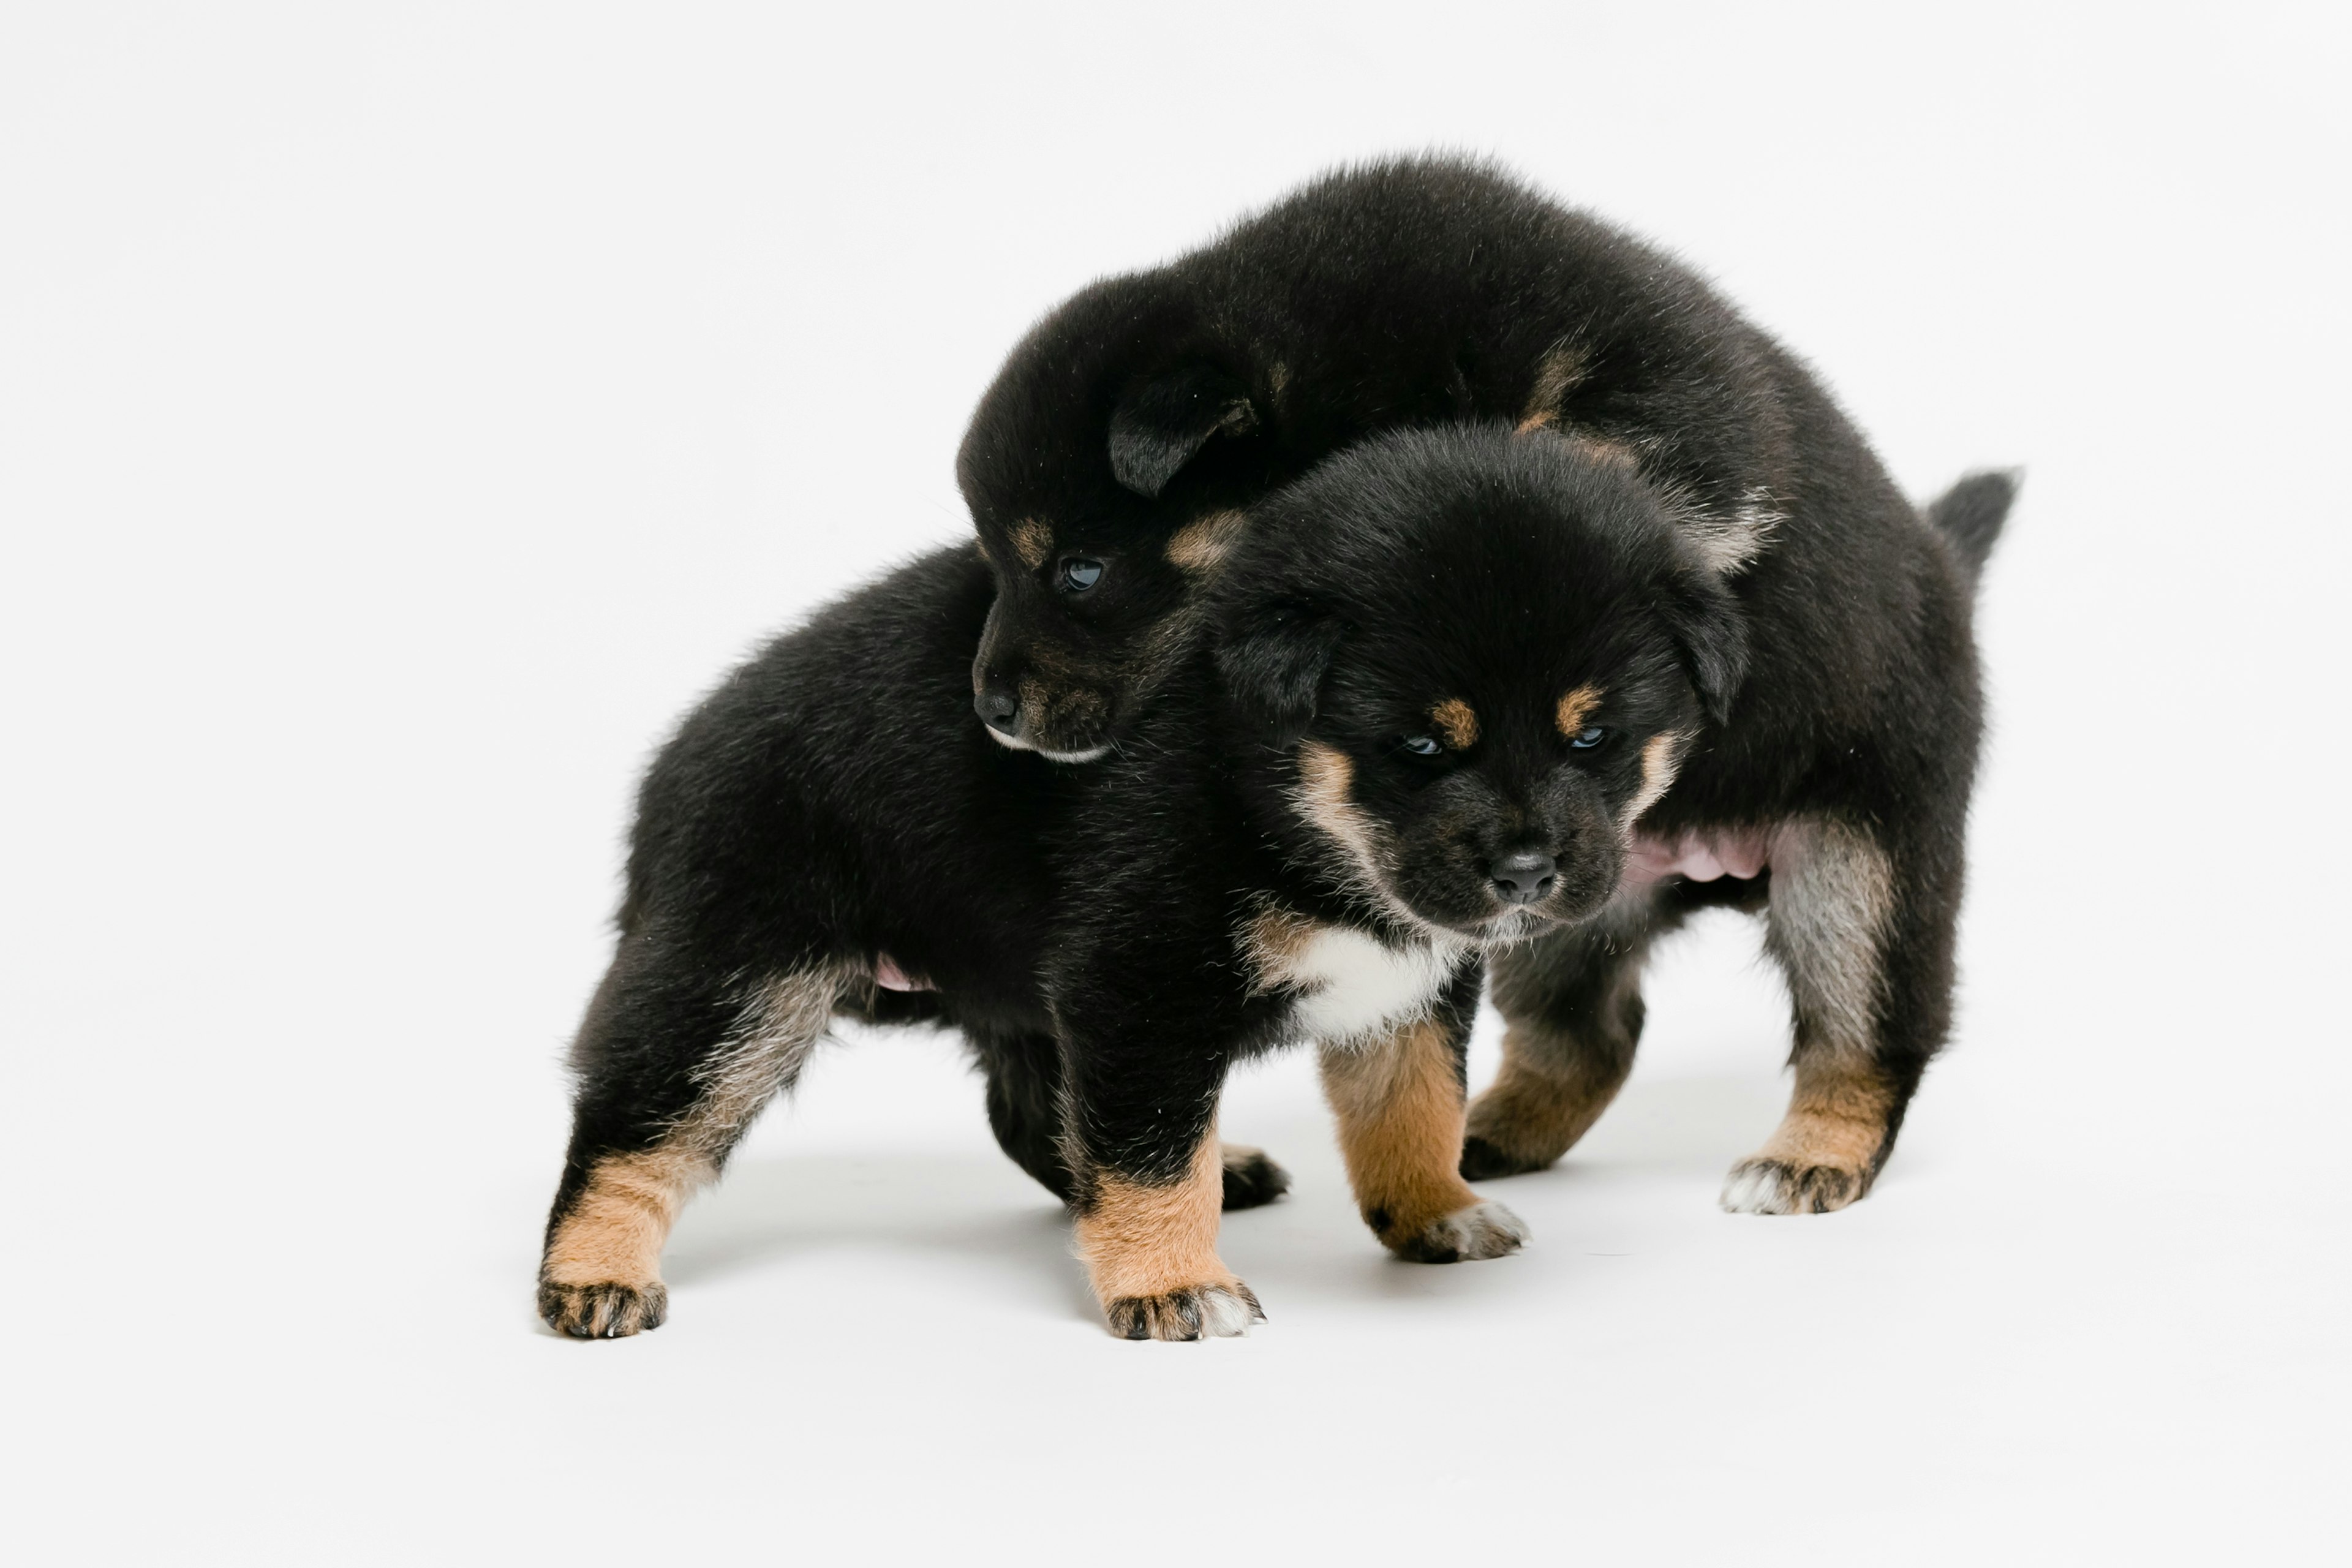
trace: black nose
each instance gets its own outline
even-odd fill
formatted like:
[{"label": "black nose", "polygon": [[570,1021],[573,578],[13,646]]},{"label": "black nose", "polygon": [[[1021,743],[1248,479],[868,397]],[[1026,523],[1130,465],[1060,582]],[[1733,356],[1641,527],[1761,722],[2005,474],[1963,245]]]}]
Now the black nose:
[{"label": "black nose", "polygon": [[1539,900],[1550,892],[1555,883],[1556,861],[1550,855],[1536,851],[1522,851],[1501,858],[1490,864],[1489,874],[1496,896],[1507,904],[1528,904]]},{"label": "black nose", "polygon": [[1010,735],[1017,730],[1018,700],[1010,687],[990,679],[974,695],[973,707],[978,715],[992,728]]}]

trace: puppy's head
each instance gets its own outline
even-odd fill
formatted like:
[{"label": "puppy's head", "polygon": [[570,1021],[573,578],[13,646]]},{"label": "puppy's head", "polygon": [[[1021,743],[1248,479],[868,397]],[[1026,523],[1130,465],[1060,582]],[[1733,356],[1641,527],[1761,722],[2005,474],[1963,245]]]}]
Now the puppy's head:
[{"label": "puppy's head", "polygon": [[1398,433],[1342,453],[1263,504],[1215,594],[1217,655],[1244,744],[1274,748],[1276,776],[1303,841],[1333,874],[1408,924],[1503,942],[1594,913],[1616,890],[1633,824],[1670,784],[1683,750],[1732,703],[1746,663],[1745,623],[1711,556],[1630,463],[1556,437],[1477,426]]},{"label": "puppy's head", "polygon": [[1201,592],[1245,526],[1237,504],[1267,484],[1263,411],[1275,393],[1233,359],[1161,279],[1148,274],[1096,284],[1041,322],[1014,352],[979,406],[958,458],[958,478],[999,591],[971,672],[975,710],[1000,742],[1071,762],[1098,756],[1173,664],[1196,629]]}]

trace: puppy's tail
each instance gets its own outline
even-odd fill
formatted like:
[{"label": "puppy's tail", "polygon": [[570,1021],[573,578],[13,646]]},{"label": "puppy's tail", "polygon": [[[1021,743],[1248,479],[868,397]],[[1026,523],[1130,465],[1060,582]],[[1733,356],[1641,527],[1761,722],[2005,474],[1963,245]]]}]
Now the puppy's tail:
[{"label": "puppy's tail", "polygon": [[2022,469],[1984,470],[1966,476],[1926,508],[1926,517],[1949,542],[1969,585],[1973,588],[2000,533],[2021,483]]}]

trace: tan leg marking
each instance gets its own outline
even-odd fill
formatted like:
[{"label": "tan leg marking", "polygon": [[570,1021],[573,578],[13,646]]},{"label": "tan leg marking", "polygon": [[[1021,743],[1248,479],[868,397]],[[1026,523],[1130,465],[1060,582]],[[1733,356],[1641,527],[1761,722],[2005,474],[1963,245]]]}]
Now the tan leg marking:
[{"label": "tan leg marking", "polygon": [[541,1275],[548,1282],[567,1285],[614,1283],[635,1286],[659,1282],[659,1256],[669,1231],[690,1192],[714,1174],[708,1162],[685,1152],[667,1149],[610,1157],[596,1163],[580,1197],[556,1229],[548,1247]]},{"label": "tan leg marking", "polygon": [[1222,1203],[1222,1144],[1213,1133],[1203,1138],[1188,1172],[1181,1181],[1168,1185],[1146,1184],[1108,1173],[1097,1176],[1093,1199],[1076,1222],[1077,1251],[1105,1307],[1120,1298],[1157,1296],[1203,1284],[1232,1286],[1239,1283],[1214,1250]]},{"label": "tan leg marking", "polygon": [[1480,731],[1476,714],[1467,702],[1453,697],[1436,704],[1430,710],[1431,720],[1448,747],[1456,751],[1465,751],[1476,743]]},{"label": "tan leg marking", "polygon": [[1165,551],[1168,561],[1189,574],[1205,574],[1213,571],[1238,542],[1248,527],[1245,514],[1235,510],[1204,516],[1181,528],[1171,538]]},{"label": "tan leg marking", "polygon": [[[1502,1065],[1494,1082],[1481,1093],[1468,1114],[1466,1131],[1509,1156],[1518,1169],[1538,1169],[1554,1163],[1589,1131],[1621,1089],[1627,1073],[1552,1043],[1553,1036],[1541,1025],[1528,1019],[1507,1024]],[[1563,1070],[1536,1064],[1559,1061],[1565,1057],[1570,1065]]]},{"label": "tan leg marking", "polygon": [[1040,520],[1027,519],[1016,523],[1010,531],[1010,538],[1018,557],[1030,569],[1040,567],[1054,550],[1054,534],[1051,526]]},{"label": "tan leg marking", "polygon": [[1796,1090],[1788,1115],[1764,1147],[1732,1171],[1724,1189],[1723,1206],[1733,1212],[1779,1214],[1830,1212],[1851,1204],[1867,1193],[1885,1133],[1894,1097],[1880,1077],[1866,1065],[1820,1056],[1798,1061]]},{"label": "tan leg marking", "polygon": [[1722,1206],[1735,1212],[1781,1214],[1832,1211],[1862,1197],[1873,1180],[1894,1099],[1872,1059],[1878,1028],[1880,957],[1895,896],[1894,867],[1868,832],[1833,816],[1789,823],[1773,838],[1767,947],[1780,962],[1794,1001],[1796,1089],[1788,1116],[1762,1151],[1734,1167],[1723,1191]]},{"label": "tan leg marking", "polygon": [[1555,716],[1557,729],[1563,737],[1573,738],[1585,727],[1586,719],[1600,703],[1603,694],[1600,688],[1589,684],[1580,687],[1562,696],[1558,704]]},{"label": "tan leg marking", "polygon": [[696,1073],[698,1097],[654,1148],[604,1157],[595,1163],[582,1192],[550,1235],[540,1272],[541,1313],[556,1328],[585,1338],[625,1335],[660,1324],[667,1304],[658,1263],[667,1236],[692,1190],[715,1178],[720,1160],[778,1089],[792,1080],[825,1028],[853,972],[826,964],[781,976],[753,990],[742,1007],[735,1037],[721,1045]]},{"label": "tan leg marking", "polygon": [[1318,1053],[1323,1086],[1338,1122],[1339,1141],[1360,1211],[1385,1246],[1407,1258],[1434,1262],[1501,1256],[1524,1240],[1524,1227],[1500,1205],[1485,1204],[1459,1175],[1465,1121],[1464,1094],[1446,1028],[1424,1018],[1378,1043],[1357,1049],[1326,1047]]}]

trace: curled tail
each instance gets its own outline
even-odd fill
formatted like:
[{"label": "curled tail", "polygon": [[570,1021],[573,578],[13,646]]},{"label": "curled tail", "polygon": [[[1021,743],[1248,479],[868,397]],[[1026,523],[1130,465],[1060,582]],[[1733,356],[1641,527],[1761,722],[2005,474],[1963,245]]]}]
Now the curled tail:
[{"label": "curled tail", "polygon": [[1966,476],[1926,508],[1926,517],[1948,541],[1970,586],[1974,586],[2000,535],[2021,482],[2021,469],[1984,470]]}]

